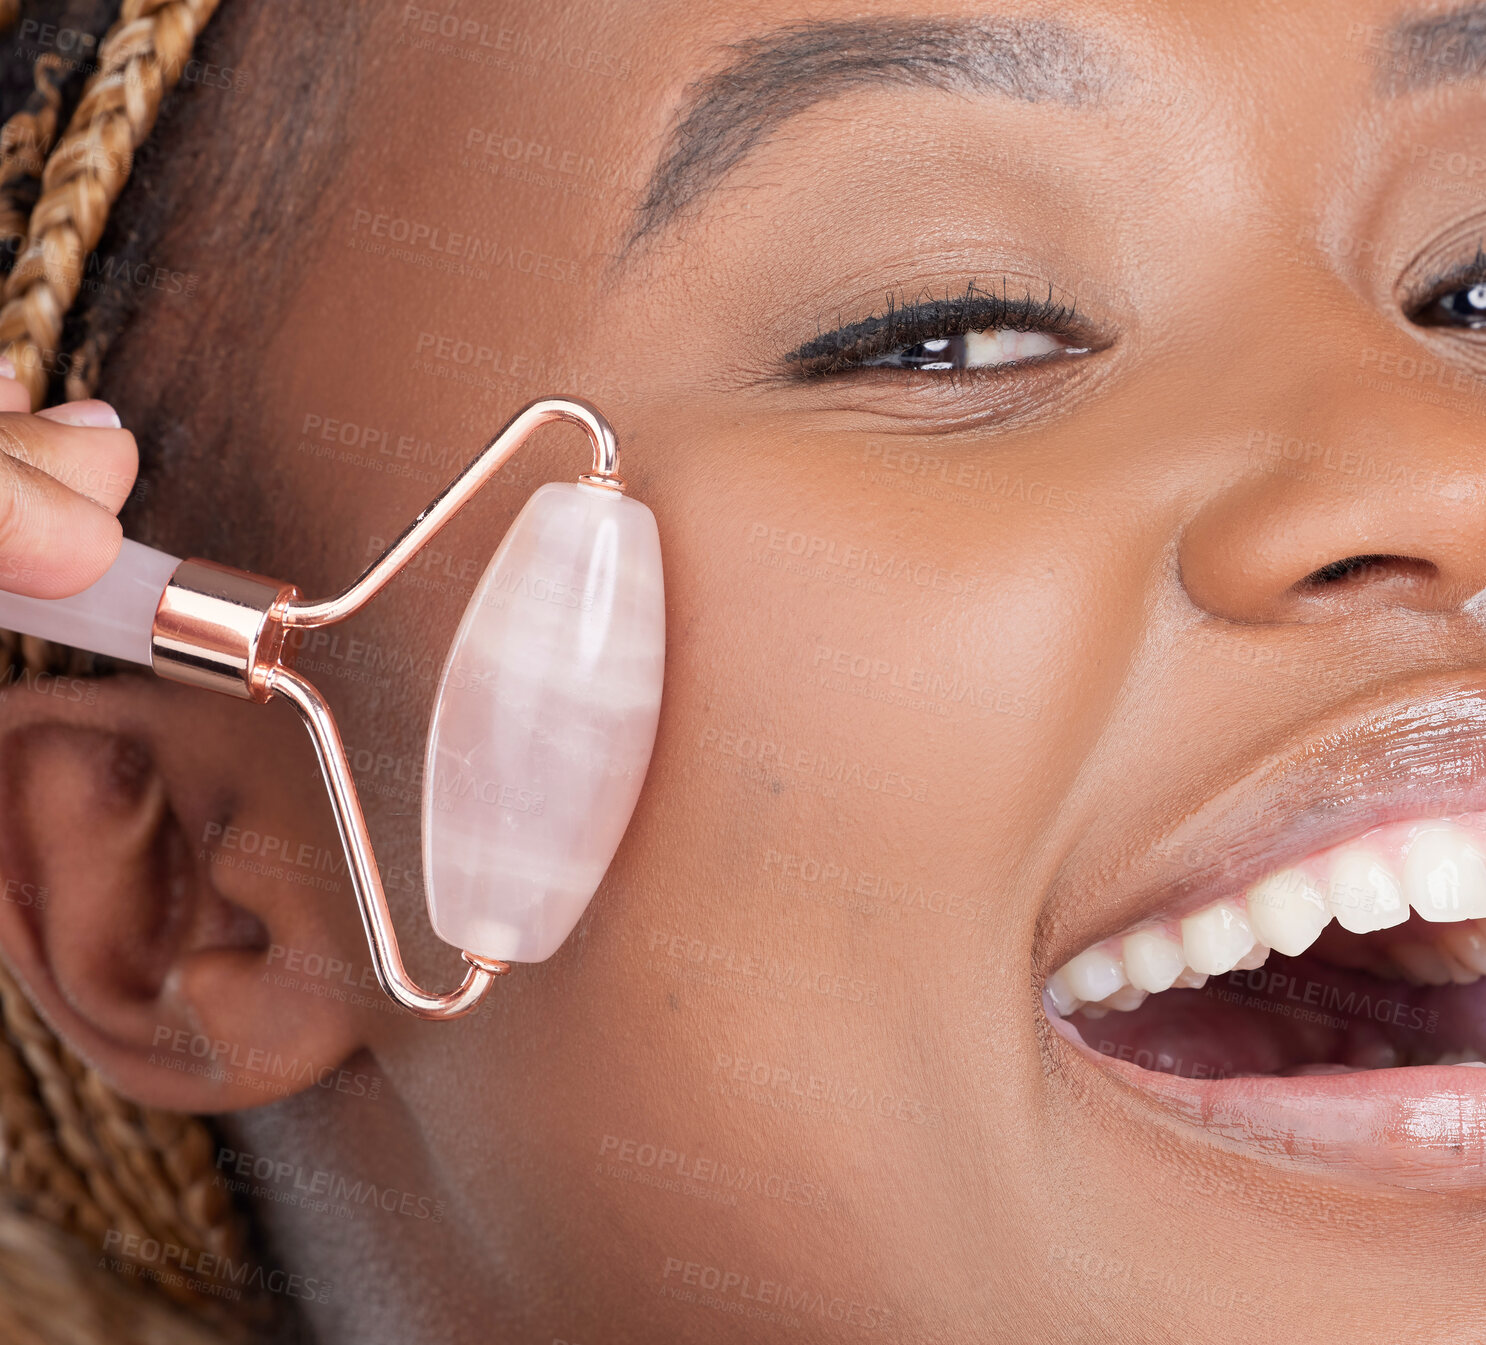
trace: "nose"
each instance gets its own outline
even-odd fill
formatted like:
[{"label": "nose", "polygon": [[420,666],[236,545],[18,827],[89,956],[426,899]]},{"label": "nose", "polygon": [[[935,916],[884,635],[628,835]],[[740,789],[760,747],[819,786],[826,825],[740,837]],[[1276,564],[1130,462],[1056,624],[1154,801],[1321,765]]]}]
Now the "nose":
[{"label": "nose", "polygon": [[1486,587],[1486,433],[1482,429],[1486,382],[1396,338],[1399,344],[1351,350],[1346,359],[1310,362],[1292,369],[1284,385],[1269,384],[1265,411],[1243,435],[1241,470],[1212,495],[1183,533],[1178,551],[1182,581],[1194,604],[1214,615],[1238,622],[1316,621],[1385,605],[1431,613],[1457,610]]}]

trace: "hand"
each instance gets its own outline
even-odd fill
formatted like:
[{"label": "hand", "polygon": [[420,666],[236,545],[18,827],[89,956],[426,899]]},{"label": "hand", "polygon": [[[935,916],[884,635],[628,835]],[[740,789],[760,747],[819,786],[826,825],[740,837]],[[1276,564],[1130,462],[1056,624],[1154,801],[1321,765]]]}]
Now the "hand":
[{"label": "hand", "polygon": [[123,532],[116,516],[135,481],[138,465],[136,442],[107,403],[97,400],[76,401],[30,414],[28,394],[9,360],[0,358],[0,589],[28,596],[55,598],[81,591],[100,578],[118,555]]}]

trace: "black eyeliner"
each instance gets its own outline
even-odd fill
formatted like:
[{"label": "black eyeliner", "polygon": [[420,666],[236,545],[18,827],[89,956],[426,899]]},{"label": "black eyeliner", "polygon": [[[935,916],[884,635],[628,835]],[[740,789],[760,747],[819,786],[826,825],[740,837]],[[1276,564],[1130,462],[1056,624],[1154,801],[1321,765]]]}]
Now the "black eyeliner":
[{"label": "black eyeliner", "polygon": [[1076,330],[1081,320],[1074,305],[1057,301],[1050,287],[1045,299],[1027,292],[1019,295],[980,289],[972,279],[963,294],[939,299],[902,300],[889,293],[883,312],[819,335],[787,354],[784,363],[800,376],[817,377],[861,367],[863,362],[898,348],[937,338],[960,336],[972,331],[1002,329],[1063,334]]},{"label": "black eyeliner", "polygon": [[1452,290],[1486,282],[1486,247],[1478,243],[1476,255],[1472,260],[1457,265],[1444,272],[1428,277],[1415,287],[1415,292],[1418,297],[1411,300],[1408,312],[1411,318],[1416,320],[1426,309]]}]

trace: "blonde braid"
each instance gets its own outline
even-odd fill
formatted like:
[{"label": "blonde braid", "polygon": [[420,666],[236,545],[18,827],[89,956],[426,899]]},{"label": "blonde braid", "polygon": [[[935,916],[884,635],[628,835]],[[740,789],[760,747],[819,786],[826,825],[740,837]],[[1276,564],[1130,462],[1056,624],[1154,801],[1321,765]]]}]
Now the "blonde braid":
[{"label": "blonde braid", "polygon": [[4,288],[6,302],[0,312],[0,351],[13,360],[36,408],[42,405],[60,342],[63,320],[80,290],[85,263],[101,237],[110,209],[130,176],[134,152],[152,130],[162,97],[178,80],[202,27],[215,11],[220,0],[127,0],[99,50],[99,70],[90,78],[66,133],[45,165],[40,196],[31,215],[26,246]]},{"label": "blonde braid", "polygon": [[[216,1176],[213,1132],[198,1118],[138,1107],[122,1098],[51,1033],[8,972],[0,968],[0,1183],[19,1207],[101,1249],[109,1232],[146,1236],[190,1251],[241,1260],[246,1248],[246,1226]],[[36,405],[45,401],[48,369],[56,362],[63,322],[81,287],[84,267],[132,170],[133,154],[152,129],[163,95],[177,82],[198,34],[219,0],[126,0],[100,48],[98,72],[89,80],[64,136],[41,169],[41,192],[25,228],[26,244],[5,287],[0,319],[0,346],[16,363]],[[212,1327],[210,1333],[149,1304],[156,1296],[82,1265],[66,1244],[48,1241],[34,1224],[19,1226],[0,1204],[0,1335],[5,1341],[124,1340],[163,1344],[246,1339],[273,1315],[263,1300],[226,1303],[190,1275],[157,1284]],[[16,186],[35,175],[55,136],[62,100],[61,62],[47,54],[35,66],[36,87],[24,108],[0,129],[0,231]],[[41,670],[86,675],[93,670],[90,656],[0,631],[0,670],[8,676]],[[0,0],[0,30],[15,20],[17,0]]]},{"label": "blonde braid", "polygon": [[24,105],[0,129],[0,248],[17,254],[26,236],[29,220],[29,208],[24,199],[31,183],[41,175],[45,161],[55,139],[62,100],[62,87],[67,75],[67,63],[57,53],[44,53],[33,65],[34,86]]},{"label": "blonde braid", "polygon": [[[109,1228],[140,1234],[145,1230],[101,1160],[75,1092],[79,1071],[75,1060],[43,1024],[8,973],[0,975],[0,994],[7,1045],[12,1051],[12,1076],[20,1065],[28,1072],[33,1094],[45,1115],[46,1131],[13,1138],[7,1135],[6,1154],[28,1155],[29,1165],[7,1173],[15,1190],[24,1195],[26,1182],[34,1180],[46,1186],[55,1198],[62,1194],[72,1199],[66,1214],[75,1229],[100,1242]],[[59,1172],[51,1164],[66,1161],[71,1172]],[[27,1121],[40,1119],[28,1110]]]},{"label": "blonde braid", "polygon": [[236,1335],[195,1320],[156,1296],[140,1293],[137,1287],[101,1266],[72,1239],[0,1207],[0,1340],[7,1345],[93,1345],[219,1345]]},{"label": "blonde braid", "polygon": [[[241,1261],[246,1252],[245,1230],[224,1188],[215,1182],[215,1141],[204,1123],[193,1117],[137,1107],[118,1096],[48,1030],[8,972],[0,966],[0,999],[4,1029],[0,1052],[0,1175],[13,1202],[104,1251],[110,1233],[156,1239],[164,1246]],[[158,1285],[166,1294],[225,1324],[222,1301],[211,1293],[212,1283],[185,1272]],[[244,1329],[268,1320],[267,1304],[251,1300],[232,1304],[232,1318]]]}]

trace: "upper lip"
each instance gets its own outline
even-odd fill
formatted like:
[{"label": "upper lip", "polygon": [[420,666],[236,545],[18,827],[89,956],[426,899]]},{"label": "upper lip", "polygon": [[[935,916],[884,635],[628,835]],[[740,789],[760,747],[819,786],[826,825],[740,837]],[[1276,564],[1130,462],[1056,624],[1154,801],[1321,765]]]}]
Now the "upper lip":
[{"label": "upper lip", "polygon": [[1401,819],[1459,814],[1486,810],[1486,669],[1443,681],[1437,672],[1355,697],[1244,772],[1115,870],[1090,879],[1086,856],[1072,855],[1054,879],[1042,912],[1043,975],[1083,950],[1155,916],[1176,918],[1241,890],[1270,871],[1381,824]]}]

